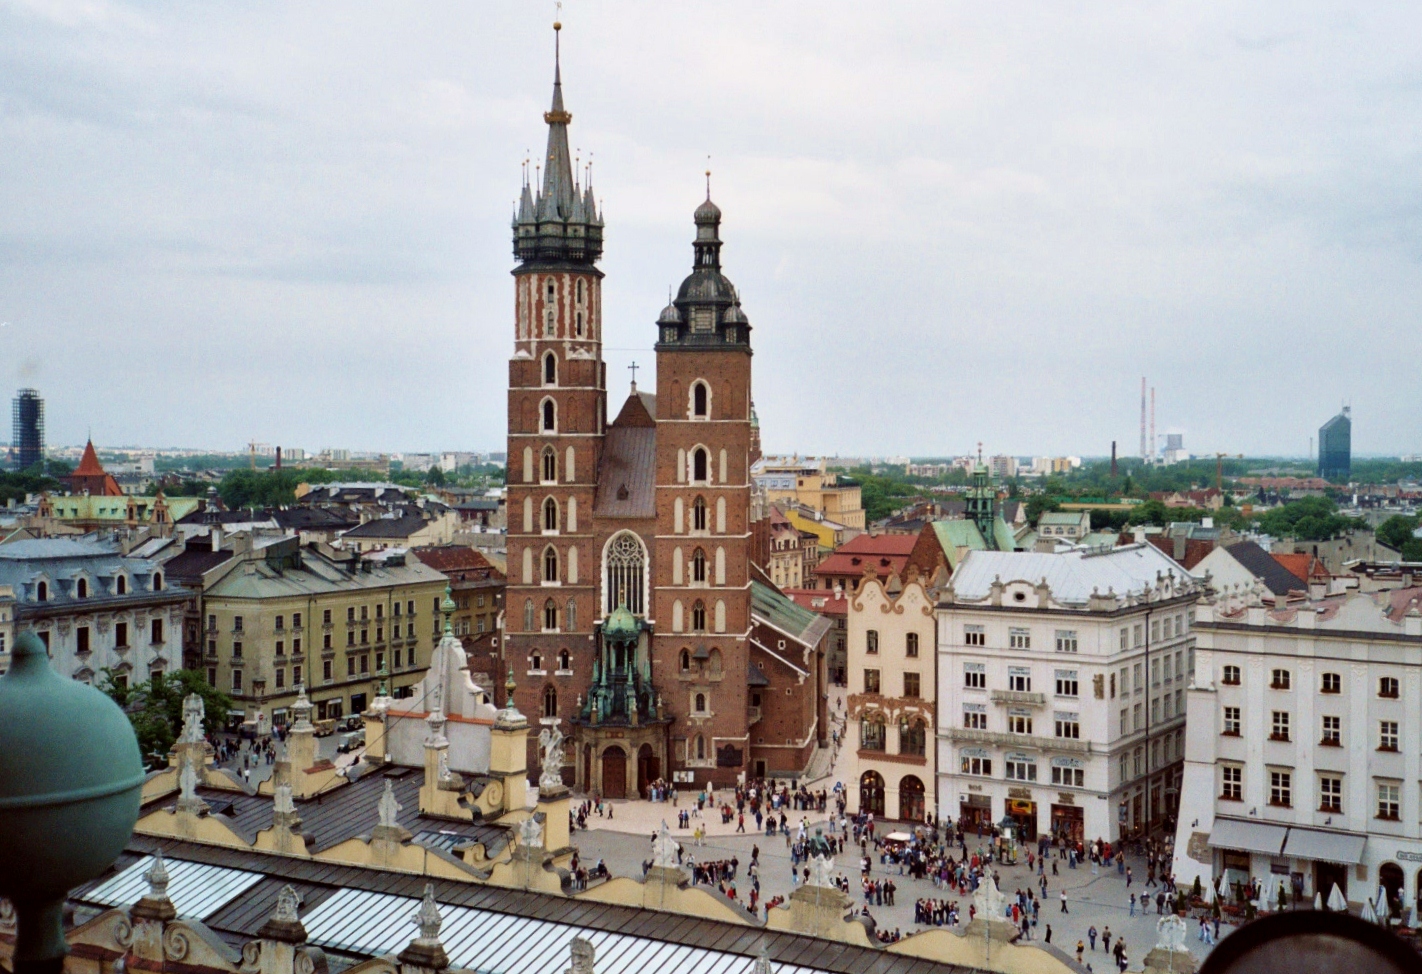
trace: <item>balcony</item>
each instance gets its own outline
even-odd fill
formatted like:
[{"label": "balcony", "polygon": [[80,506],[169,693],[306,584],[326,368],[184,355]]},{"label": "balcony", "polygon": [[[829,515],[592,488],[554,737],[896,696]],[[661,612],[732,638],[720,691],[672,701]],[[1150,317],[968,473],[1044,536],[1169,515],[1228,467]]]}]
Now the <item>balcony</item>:
[{"label": "balcony", "polygon": [[1044,707],[1046,703],[1045,694],[1035,692],[994,689],[990,691],[990,699],[996,704],[1011,704],[1035,707]]},{"label": "balcony", "polygon": [[959,743],[985,744],[1052,751],[1079,753],[1090,753],[1090,741],[1064,738],[1051,738],[958,728],[952,728],[947,731],[947,735],[950,740]]},{"label": "balcony", "polygon": [[758,706],[749,706],[747,710],[748,718],[748,725],[758,723],[762,718],[762,708]]}]

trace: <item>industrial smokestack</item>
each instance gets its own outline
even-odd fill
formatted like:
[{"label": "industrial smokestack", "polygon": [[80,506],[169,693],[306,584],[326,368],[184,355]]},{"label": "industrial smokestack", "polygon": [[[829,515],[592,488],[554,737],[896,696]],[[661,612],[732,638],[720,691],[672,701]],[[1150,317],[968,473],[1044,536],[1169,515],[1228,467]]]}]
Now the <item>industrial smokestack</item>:
[{"label": "industrial smokestack", "polygon": [[1113,478],[1118,476],[1117,442],[1112,440],[1111,449],[1111,457],[1110,474]]},{"label": "industrial smokestack", "polygon": [[1147,383],[1146,378],[1142,376],[1141,386],[1140,444],[1140,455],[1143,461],[1147,459]]},{"label": "industrial smokestack", "polygon": [[1150,427],[1149,448],[1151,461],[1155,462],[1157,445],[1155,429],[1155,389],[1151,386],[1150,395]]},{"label": "industrial smokestack", "polygon": [[282,448],[277,445],[275,455],[275,469],[280,471],[282,466]]}]

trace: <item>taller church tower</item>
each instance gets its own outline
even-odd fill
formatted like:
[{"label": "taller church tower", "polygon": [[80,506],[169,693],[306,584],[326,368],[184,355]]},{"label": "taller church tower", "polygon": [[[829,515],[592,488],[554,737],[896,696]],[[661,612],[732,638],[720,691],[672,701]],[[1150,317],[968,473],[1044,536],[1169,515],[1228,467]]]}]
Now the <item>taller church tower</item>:
[{"label": "taller church tower", "polygon": [[586,685],[591,673],[591,637],[596,613],[597,556],[593,549],[592,512],[606,418],[605,366],[602,360],[601,271],[595,266],[602,253],[603,222],[590,185],[579,186],[574,174],[567,133],[572,116],[564,107],[555,23],[555,76],[551,109],[543,115],[548,126],[547,147],[536,197],[526,175],[513,231],[515,295],[515,353],[510,361],[508,402],[506,658],[517,677],[516,706],[532,718],[573,716],[576,696],[524,678],[526,672],[574,671],[576,684]]},{"label": "taller church tower", "polygon": [[693,270],[658,320],[657,365],[656,509],[657,513],[654,668],[659,688],[669,699],[671,765],[676,770],[693,770],[696,782],[732,783],[746,768],[752,720],[748,694],[751,617],[750,552],[750,471],[752,434],[750,326],[733,285],[721,272],[720,209],[711,201],[709,196],[696,210]]}]

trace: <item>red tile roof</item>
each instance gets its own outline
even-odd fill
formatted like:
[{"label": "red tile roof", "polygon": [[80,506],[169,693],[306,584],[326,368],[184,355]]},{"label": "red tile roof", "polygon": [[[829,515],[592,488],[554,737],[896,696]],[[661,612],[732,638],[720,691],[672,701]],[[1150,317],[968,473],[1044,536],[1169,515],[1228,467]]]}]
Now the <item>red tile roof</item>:
[{"label": "red tile roof", "polygon": [[835,591],[822,589],[784,589],[783,593],[801,607],[813,612],[829,617],[847,616],[849,600],[841,590],[841,597],[835,598]]},{"label": "red tile roof", "polygon": [[72,472],[72,475],[83,476],[102,476],[106,473],[98,459],[91,439],[87,443],[79,464]]},{"label": "red tile roof", "polygon": [[1312,577],[1329,575],[1322,565],[1313,555],[1306,553],[1299,553],[1285,554],[1271,553],[1273,558],[1288,571],[1305,583]]}]

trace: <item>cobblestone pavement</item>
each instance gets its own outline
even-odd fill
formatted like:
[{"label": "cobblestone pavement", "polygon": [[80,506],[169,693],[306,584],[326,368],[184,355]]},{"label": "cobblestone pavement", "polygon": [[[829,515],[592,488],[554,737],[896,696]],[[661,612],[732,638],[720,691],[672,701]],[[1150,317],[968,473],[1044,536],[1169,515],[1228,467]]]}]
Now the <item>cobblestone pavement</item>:
[{"label": "cobblestone pavement", "polygon": [[[1070,870],[1064,861],[1058,861],[1059,876],[1052,877],[1050,861],[1047,866],[1047,896],[1043,899],[1036,885],[1042,908],[1035,938],[1041,940],[1050,924],[1053,945],[1073,954],[1078,939],[1087,943],[1084,960],[1098,972],[1116,969],[1098,939],[1096,952],[1091,951],[1086,933],[1093,924],[1099,932],[1109,927],[1114,938],[1125,937],[1131,969],[1139,970],[1145,954],[1156,943],[1155,887],[1147,891],[1152,896],[1150,911],[1131,917],[1125,879],[1111,867],[1093,875],[1088,864]],[[643,861],[650,859],[650,838],[668,806],[642,802],[615,802],[612,823],[594,818],[601,827],[577,832],[573,841],[588,866],[603,857],[614,875],[640,876]],[[672,828],[673,835],[682,843],[688,857],[700,861],[739,859],[742,866],[736,886],[743,903],[750,887],[743,873],[754,846],[760,847],[761,901],[792,892],[790,851],[783,836],[711,834],[702,846],[693,845],[690,831]],[[896,905],[869,907],[880,929],[899,930],[905,935],[925,927],[914,924],[914,904],[917,898],[942,898],[931,882],[898,875],[898,867],[881,865],[876,858],[871,869],[871,878],[890,877],[897,886]],[[1038,881],[1025,865],[998,867],[1001,888],[1009,895]],[[837,873],[847,877],[857,905],[864,905],[858,882],[858,852],[853,850],[839,858]],[[1197,939],[1198,927],[1192,920],[1187,944],[1197,959],[1203,959],[1211,949]],[[1142,858],[1126,859],[1137,875],[1146,873]],[[1061,890],[1066,890],[1068,914],[1061,914]],[[636,832],[619,831],[635,822],[640,824]],[[954,894],[945,898],[958,899],[965,912],[968,904]],[[1130,891],[1140,891],[1143,884],[1135,881]],[[1222,923],[1221,938],[1231,929]],[[669,826],[676,820],[667,815]]]}]

